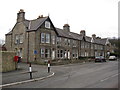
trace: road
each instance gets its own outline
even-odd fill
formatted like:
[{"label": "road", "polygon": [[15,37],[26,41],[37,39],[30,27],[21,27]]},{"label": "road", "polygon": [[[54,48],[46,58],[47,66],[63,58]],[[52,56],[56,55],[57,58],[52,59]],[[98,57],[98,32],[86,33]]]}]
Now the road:
[{"label": "road", "polygon": [[51,70],[56,73],[55,74],[53,77],[45,79],[38,81],[32,82],[16,85],[10,86],[6,88],[118,88],[118,62],[116,61],[106,61],[108,62],[100,63],[94,63],[78,64],[61,65],[59,66],[53,66],[52,65]]}]

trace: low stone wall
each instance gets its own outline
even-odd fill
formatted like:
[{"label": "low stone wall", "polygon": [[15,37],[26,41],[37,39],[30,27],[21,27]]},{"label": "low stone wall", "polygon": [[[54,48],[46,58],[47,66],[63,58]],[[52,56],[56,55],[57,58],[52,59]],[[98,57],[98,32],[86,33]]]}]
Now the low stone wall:
[{"label": "low stone wall", "polygon": [[[0,72],[8,72],[8,71],[11,71],[16,69],[16,65],[14,61],[14,57],[16,54],[15,52],[12,52],[12,51],[0,51],[0,54],[1,56],[0,56],[1,59],[0,59],[0,63],[2,63],[2,66],[1,66],[2,68],[0,69]],[[1,65],[1,64],[0,65]]]}]

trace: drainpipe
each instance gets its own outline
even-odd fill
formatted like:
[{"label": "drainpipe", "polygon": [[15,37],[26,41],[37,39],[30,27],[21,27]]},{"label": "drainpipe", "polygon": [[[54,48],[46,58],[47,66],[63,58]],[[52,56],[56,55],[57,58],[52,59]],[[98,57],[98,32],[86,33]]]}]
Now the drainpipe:
[{"label": "drainpipe", "polygon": [[[27,63],[29,63],[29,32],[28,30],[28,39],[27,52]],[[30,21],[28,29],[29,31],[30,29],[31,25],[31,21]]]},{"label": "drainpipe", "polygon": [[29,63],[29,30],[28,32],[28,39],[27,50],[27,63]]}]

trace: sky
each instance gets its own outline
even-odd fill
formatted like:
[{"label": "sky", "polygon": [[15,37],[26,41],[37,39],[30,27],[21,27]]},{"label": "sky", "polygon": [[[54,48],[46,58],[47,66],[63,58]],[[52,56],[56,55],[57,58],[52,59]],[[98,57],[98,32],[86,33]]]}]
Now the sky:
[{"label": "sky", "polygon": [[0,39],[5,39],[5,34],[9,32],[14,26],[16,22],[17,16],[17,14],[20,9],[24,9],[25,13],[25,18],[29,20],[31,20],[35,19],[40,15],[47,16],[49,15],[55,27],[60,28],[62,29],[64,24],[68,23],[70,26],[70,30],[71,32],[80,33],[81,30],[85,30],[87,36],[92,36],[92,34],[97,34],[95,35],[103,38],[112,37],[118,37],[118,1],[120,0],[1,0],[0,3]]}]

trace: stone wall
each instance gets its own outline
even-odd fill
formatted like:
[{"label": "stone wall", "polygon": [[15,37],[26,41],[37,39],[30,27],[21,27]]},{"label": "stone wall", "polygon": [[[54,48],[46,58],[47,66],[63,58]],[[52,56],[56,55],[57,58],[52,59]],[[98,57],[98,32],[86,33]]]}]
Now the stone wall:
[{"label": "stone wall", "polygon": [[[14,61],[14,56],[17,54],[15,52],[9,51],[0,51],[1,56],[0,59],[1,57],[0,61],[2,64],[2,69],[0,69],[0,73],[2,70],[2,72],[6,72],[11,71],[16,69],[16,65]],[[1,65],[1,64],[0,63],[0,65]]]}]

